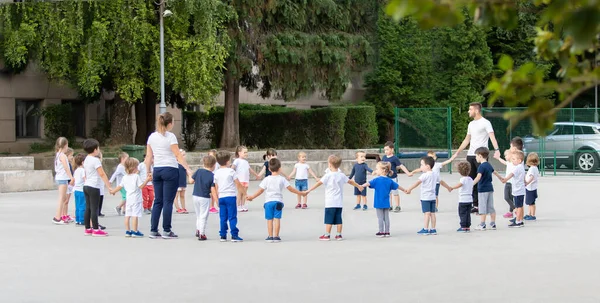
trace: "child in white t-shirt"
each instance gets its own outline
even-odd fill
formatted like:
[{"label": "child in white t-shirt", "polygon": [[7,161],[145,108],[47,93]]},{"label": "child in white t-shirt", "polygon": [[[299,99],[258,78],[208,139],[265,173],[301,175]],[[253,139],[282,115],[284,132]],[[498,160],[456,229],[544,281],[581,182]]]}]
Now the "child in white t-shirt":
[{"label": "child in white t-shirt", "polygon": [[524,226],[523,220],[524,214],[524,208],[523,210],[525,195],[525,172],[524,168],[522,164],[524,159],[524,152],[517,150],[511,153],[511,161],[514,167],[512,171],[509,175],[504,178],[500,178],[502,182],[505,183],[512,178],[512,193],[514,201],[515,207],[516,216],[515,221],[511,220],[509,227],[514,227],[519,228]]},{"label": "child in white t-shirt", "polygon": [[248,201],[251,201],[262,194],[264,192],[266,192],[264,207],[265,213],[265,219],[267,220],[268,234],[266,241],[270,243],[282,241],[279,235],[280,229],[280,222],[282,215],[282,210],[284,206],[283,199],[283,189],[286,189],[298,195],[303,195],[307,194],[299,191],[292,187],[286,178],[279,173],[281,166],[281,162],[276,158],[271,158],[269,161],[269,169],[272,174],[268,176],[259,184],[259,190],[254,194],[247,197]]},{"label": "child in white t-shirt", "polygon": [[328,164],[330,172],[325,175],[305,193],[307,194],[324,184],[326,186],[325,197],[325,216],[324,221],[327,232],[318,239],[322,241],[330,241],[330,234],[333,225],[337,225],[337,234],[334,238],[339,241],[343,240],[342,233],[342,219],[343,197],[343,184],[350,184],[362,191],[364,188],[353,180],[349,179],[346,175],[339,171],[342,161],[340,157],[331,154],[328,159]]},{"label": "child in white t-shirt", "polygon": [[237,200],[238,212],[246,212],[249,210],[245,205],[246,197],[250,179],[250,172],[254,175],[256,179],[260,179],[258,175],[250,166],[247,160],[248,156],[248,149],[244,146],[237,146],[235,154],[236,158],[231,166],[232,169],[236,172],[238,179],[242,186],[242,188],[238,191]]},{"label": "child in white t-shirt", "polygon": [[[292,171],[288,177],[289,181],[294,174],[295,176],[295,186],[298,191],[302,192],[308,190],[308,178],[309,174],[318,181],[319,180],[316,176],[314,172],[306,162],[306,153],[300,152],[298,155],[298,163],[296,163]],[[307,195],[297,195],[297,202],[296,209],[307,209]]]},{"label": "child in white t-shirt", "polygon": [[[218,206],[218,199],[211,199],[210,210],[209,208],[209,213],[213,214],[217,214],[219,212],[217,208]],[[216,159],[217,154],[217,150],[215,149],[213,149],[208,152],[208,155],[212,156]],[[219,163],[217,162],[215,165],[214,171],[218,170],[220,167]]]},{"label": "child in white t-shirt", "polygon": [[525,180],[526,189],[525,200],[526,205],[528,205],[528,215],[524,216],[524,220],[532,221],[536,221],[536,200],[538,196],[537,190],[538,186],[539,171],[538,166],[540,161],[537,153],[528,153],[526,164],[530,167],[526,175]]},{"label": "child in white t-shirt", "polygon": [[84,225],[84,216],[86,204],[85,197],[83,190],[85,179],[85,171],[83,167],[83,163],[85,159],[86,155],[80,153],[75,156],[74,161],[75,170],[73,176],[75,181],[73,189],[75,198],[75,224],[80,226]]},{"label": "child in white t-shirt", "polygon": [[220,242],[227,242],[227,232],[229,228],[231,231],[231,242],[242,242],[243,240],[239,235],[239,230],[237,227],[237,204],[236,199],[238,195],[238,191],[242,190],[243,186],[238,179],[237,172],[230,167],[230,160],[231,156],[229,152],[223,151],[219,151],[216,158],[220,166],[220,168],[214,172],[214,180],[215,186],[218,196],[219,204],[220,226]]},{"label": "child in white t-shirt", "polygon": [[[446,165],[452,162],[452,161],[453,160],[449,159],[443,162],[435,162],[434,166],[433,166],[432,170],[437,176],[435,191],[436,201],[436,212],[438,212],[439,204],[439,190],[441,178],[441,169]],[[431,150],[427,152],[427,155],[431,157],[436,161],[437,159],[437,154],[433,151]],[[421,168],[418,168],[409,173],[408,176],[412,176],[417,172],[421,172]]]},{"label": "child in white t-shirt", "polygon": [[420,162],[420,169],[423,173],[419,178],[419,180],[405,191],[409,195],[413,189],[421,185],[421,193],[420,197],[422,209],[424,216],[424,227],[417,233],[421,235],[437,235],[436,226],[436,200],[435,191],[437,179],[437,174],[431,170],[435,164],[435,162],[433,158],[429,156],[424,156]]},{"label": "child in white t-shirt", "polygon": [[473,199],[472,192],[474,184],[473,179],[469,175],[471,167],[470,163],[466,161],[458,163],[458,171],[461,176],[459,183],[454,186],[450,186],[442,180],[440,183],[443,186],[450,192],[455,189],[459,189],[458,207],[458,211],[460,220],[460,227],[456,232],[470,232],[471,220],[470,212],[472,208]]},{"label": "child in white t-shirt", "polygon": [[148,174],[145,179],[140,176],[138,168],[139,164],[138,160],[134,158],[128,158],[124,164],[126,175],[121,178],[120,183],[117,187],[109,192],[113,195],[123,189],[126,191],[125,215],[126,237],[140,238],[144,236],[138,229],[138,219],[142,216],[143,204],[142,190],[151,179]]}]

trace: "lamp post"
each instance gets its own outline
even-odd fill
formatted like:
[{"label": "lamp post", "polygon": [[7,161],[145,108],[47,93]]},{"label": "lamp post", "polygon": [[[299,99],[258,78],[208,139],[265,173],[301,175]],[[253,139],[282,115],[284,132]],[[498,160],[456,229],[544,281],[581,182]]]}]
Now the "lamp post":
[{"label": "lamp post", "polygon": [[166,0],[162,0],[160,3],[159,13],[160,23],[160,102],[159,111],[161,114],[166,112],[165,92],[164,81],[164,18],[169,16],[173,13],[169,10],[165,10],[164,7]]}]

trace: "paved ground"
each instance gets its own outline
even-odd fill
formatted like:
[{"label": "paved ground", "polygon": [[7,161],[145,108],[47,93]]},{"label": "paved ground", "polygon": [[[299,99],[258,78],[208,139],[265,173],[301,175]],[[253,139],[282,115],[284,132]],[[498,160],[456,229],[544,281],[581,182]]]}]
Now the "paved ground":
[{"label": "paved ground", "polygon": [[[423,224],[417,193],[402,196],[403,213],[391,214],[393,237],[385,239],[374,238],[377,223],[374,211],[351,211],[354,199],[350,185],[345,190],[344,232],[345,242],[321,242],[316,239],[323,233],[323,188],[318,189],[309,199],[310,210],[294,210],[295,197],[287,193],[281,243],[265,244],[266,227],[262,211],[262,198],[250,204],[250,212],[239,215],[241,234],[245,243],[221,243],[217,240],[218,215],[210,215],[210,242],[197,242],[194,237],[194,214],[174,216],[174,229],[182,238],[177,240],[130,239],[124,237],[123,217],[117,217],[112,209],[117,203],[117,197],[110,196],[105,208],[107,215],[101,222],[112,236],[105,238],[84,237],[81,227],[52,225],[50,221],[55,208],[55,191],[0,195],[0,224],[4,232],[0,240],[0,302],[305,302],[587,302],[600,302],[598,283],[600,279],[600,242],[596,231],[600,206],[593,190],[600,180],[595,177],[546,177],[540,180],[538,221],[518,230],[507,229],[506,219],[499,219],[497,231],[457,234],[456,193],[442,192],[437,236],[422,237],[416,234]],[[497,190],[495,207],[505,212],[507,207]],[[141,229],[147,234],[149,227],[149,217],[143,217]],[[457,181],[458,174],[444,176],[444,180]],[[400,185],[409,184],[405,176]],[[252,182],[251,193],[258,187]]]}]

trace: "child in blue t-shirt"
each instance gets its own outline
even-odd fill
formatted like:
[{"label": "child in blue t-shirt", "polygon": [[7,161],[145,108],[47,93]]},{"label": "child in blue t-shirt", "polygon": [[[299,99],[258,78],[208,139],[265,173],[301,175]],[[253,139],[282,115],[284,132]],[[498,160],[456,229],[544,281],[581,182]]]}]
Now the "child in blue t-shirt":
[{"label": "child in blue t-shirt", "polygon": [[492,174],[496,176],[501,180],[503,179],[488,162],[489,150],[487,147],[481,147],[475,150],[477,163],[481,163],[477,169],[477,176],[473,181],[474,187],[476,184],[478,191],[478,197],[479,205],[478,209],[481,220],[481,223],[474,229],[479,230],[486,230],[486,216],[490,215],[490,227],[492,230],[496,230],[495,218],[496,220],[496,215],[493,198],[494,191],[492,181]]},{"label": "child in blue t-shirt", "polygon": [[379,230],[376,234],[377,237],[390,237],[390,223],[389,219],[390,203],[390,194],[391,192],[399,189],[403,191],[405,190],[398,185],[395,181],[387,177],[390,171],[390,162],[379,162],[376,167],[376,172],[379,176],[364,184],[362,186],[366,188],[367,187],[373,188],[375,193],[374,200],[374,206],[378,218]]},{"label": "child in blue t-shirt", "polygon": [[189,183],[194,184],[193,193],[193,200],[196,216],[196,236],[200,242],[207,240],[206,229],[208,218],[210,211],[210,205],[212,200],[217,200],[217,193],[214,181],[214,171],[216,164],[216,158],[210,155],[203,157],[203,168],[198,169],[188,180]]},{"label": "child in blue t-shirt", "polygon": [[[398,157],[394,155],[394,145],[392,141],[387,141],[384,147],[384,151],[385,155],[382,159],[382,161],[390,163],[390,170],[387,176],[397,183],[398,183],[397,167],[401,167],[400,168],[406,175],[411,176],[410,172],[407,169],[400,161]],[[395,207],[390,206],[389,211],[399,212],[401,211],[399,194],[397,190],[393,190],[392,193],[394,200]]]}]

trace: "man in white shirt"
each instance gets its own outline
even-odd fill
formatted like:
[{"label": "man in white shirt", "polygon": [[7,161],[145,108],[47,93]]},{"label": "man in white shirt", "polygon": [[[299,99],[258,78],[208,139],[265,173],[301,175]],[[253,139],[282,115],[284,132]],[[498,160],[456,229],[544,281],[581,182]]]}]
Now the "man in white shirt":
[{"label": "man in white shirt", "polygon": [[[453,161],[457,156],[457,155],[469,145],[469,149],[467,155],[467,160],[471,165],[471,170],[469,175],[473,180],[476,177],[479,164],[476,160],[475,150],[480,147],[487,147],[490,139],[494,148],[494,158],[500,157],[500,153],[497,141],[495,137],[493,128],[490,122],[481,115],[482,106],[481,103],[475,102],[470,104],[468,113],[470,118],[474,119],[469,123],[467,133],[459,148],[451,158]],[[473,208],[470,212],[478,212],[478,195],[477,186],[473,186]]]}]

